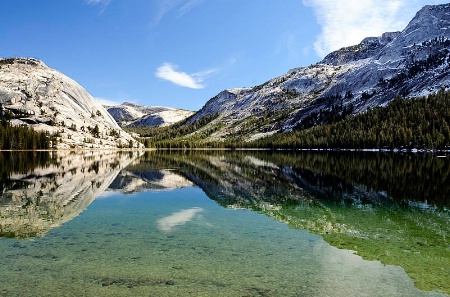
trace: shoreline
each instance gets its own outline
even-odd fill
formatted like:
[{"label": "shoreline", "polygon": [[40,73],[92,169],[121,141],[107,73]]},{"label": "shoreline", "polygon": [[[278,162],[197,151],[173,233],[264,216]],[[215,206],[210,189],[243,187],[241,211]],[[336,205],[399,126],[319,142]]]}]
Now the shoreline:
[{"label": "shoreline", "polygon": [[391,149],[382,148],[364,149],[333,148],[208,148],[203,148],[124,148],[120,149],[102,148],[76,148],[48,149],[28,150],[24,149],[20,150],[0,150],[0,152],[86,152],[103,151],[114,152],[112,151],[121,152],[135,152],[158,151],[287,151],[304,151],[327,152],[379,152],[384,153],[388,152],[397,153],[446,153],[450,154],[450,149],[445,150],[439,149],[401,149],[397,148]]}]

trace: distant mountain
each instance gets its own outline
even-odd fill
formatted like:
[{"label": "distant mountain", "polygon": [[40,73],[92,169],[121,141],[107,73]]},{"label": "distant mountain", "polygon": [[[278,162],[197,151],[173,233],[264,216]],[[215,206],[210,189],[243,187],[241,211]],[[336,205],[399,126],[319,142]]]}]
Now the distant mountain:
[{"label": "distant mountain", "polygon": [[123,131],[107,111],[84,89],[78,83],[61,73],[48,67],[41,61],[31,58],[11,58],[7,59],[0,59],[0,115],[12,117],[11,125],[27,125],[36,130],[45,131],[57,135],[57,142],[53,147],[60,148],[115,148],[125,146],[141,146],[129,134]]},{"label": "distant mountain", "polygon": [[161,127],[170,125],[183,120],[193,115],[196,112],[186,110],[178,109],[171,109],[163,111],[147,115],[130,123],[128,126],[156,126]]},{"label": "distant mountain", "polygon": [[119,123],[127,123],[140,118],[146,115],[155,113],[167,110],[169,108],[163,107],[152,107],[144,106],[136,104],[129,102],[125,102],[120,105],[112,106],[104,106],[114,119]]},{"label": "distant mountain", "polygon": [[209,140],[216,140],[234,137],[244,137],[247,141],[278,132],[290,131],[297,126],[314,126],[328,121],[327,117],[340,117],[358,114],[377,106],[384,106],[395,98],[397,94],[408,98],[425,95],[444,89],[450,89],[450,4],[426,6],[420,10],[403,31],[385,33],[379,37],[367,37],[358,45],[347,47],[331,53],[318,63],[310,66],[293,69],[286,74],[268,81],[261,85],[250,88],[231,89],[223,91],[208,101],[201,110],[187,121],[191,123],[209,115],[218,115],[208,126],[201,129],[210,131]]},{"label": "distant mountain", "polygon": [[166,126],[185,119],[193,114],[195,112],[186,110],[168,107],[154,106],[144,106],[128,102],[124,102],[123,104],[115,106],[104,106],[107,110],[116,121],[122,126]]}]

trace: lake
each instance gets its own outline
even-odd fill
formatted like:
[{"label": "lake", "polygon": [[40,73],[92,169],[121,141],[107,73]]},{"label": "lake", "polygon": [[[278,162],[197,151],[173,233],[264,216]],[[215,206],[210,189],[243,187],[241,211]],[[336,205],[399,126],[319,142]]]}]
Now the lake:
[{"label": "lake", "polygon": [[0,152],[0,296],[449,296],[450,290],[450,155],[354,152],[190,151],[110,152],[106,151],[78,152]]}]

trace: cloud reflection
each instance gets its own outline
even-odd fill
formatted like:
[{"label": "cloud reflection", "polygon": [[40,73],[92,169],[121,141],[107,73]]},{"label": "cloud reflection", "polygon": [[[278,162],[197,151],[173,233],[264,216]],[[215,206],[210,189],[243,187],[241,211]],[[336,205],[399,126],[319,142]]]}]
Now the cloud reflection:
[{"label": "cloud reflection", "polygon": [[158,227],[160,230],[168,232],[172,231],[172,230],[178,226],[184,225],[185,224],[193,220],[199,213],[203,211],[203,208],[195,207],[188,209],[179,211],[172,214],[166,217],[162,218],[157,221]]}]

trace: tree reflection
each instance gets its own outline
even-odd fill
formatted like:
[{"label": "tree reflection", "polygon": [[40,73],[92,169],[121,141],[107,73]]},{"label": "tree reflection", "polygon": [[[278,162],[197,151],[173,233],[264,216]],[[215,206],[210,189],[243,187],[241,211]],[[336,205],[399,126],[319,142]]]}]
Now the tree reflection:
[{"label": "tree reflection", "polygon": [[450,243],[449,182],[450,162],[448,158],[439,158],[431,154],[407,154],[314,152],[220,151],[206,152],[183,151],[179,152],[156,152],[145,155],[140,164],[141,170],[146,166],[150,168],[176,168],[178,172],[202,188],[209,197],[225,207],[234,208],[246,208],[261,212],[296,229],[304,229],[320,235],[333,246],[355,251],[365,259],[378,260],[383,263],[402,266],[413,279],[417,287],[426,290],[441,290],[450,294],[449,278],[450,256],[448,248]]},{"label": "tree reflection", "polygon": [[42,236],[51,229],[59,226],[77,216],[99,195],[106,189],[118,173],[122,169],[134,159],[138,157],[137,152],[131,155],[114,152],[91,151],[87,152],[66,152],[6,152],[0,153],[1,170],[0,187],[0,237],[9,237],[22,238]]}]

